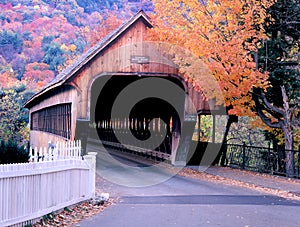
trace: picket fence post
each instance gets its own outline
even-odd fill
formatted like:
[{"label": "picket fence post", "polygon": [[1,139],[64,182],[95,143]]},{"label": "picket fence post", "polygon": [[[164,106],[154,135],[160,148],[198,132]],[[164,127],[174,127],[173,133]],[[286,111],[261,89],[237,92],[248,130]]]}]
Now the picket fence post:
[{"label": "picket fence post", "polygon": [[53,146],[48,145],[48,148],[44,147],[37,148],[37,147],[32,148],[31,146],[29,149],[29,162],[55,161],[65,159],[73,159],[78,160],[82,159],[81,154],[81,143],[80,139],[75,141],[67,141],[65,142],[59,141],[55,144],[57,145],[51,145]]},{"label": "picket fence post", "polygon": [[91,189],[90,193],[91,197],[95,197],[95,186],[96,168],[96,158],[97,152],[88,152],[88,154],[84,156],[84,158],[88,164],[89,168],[90,175],[89,180],[89,188]]}]

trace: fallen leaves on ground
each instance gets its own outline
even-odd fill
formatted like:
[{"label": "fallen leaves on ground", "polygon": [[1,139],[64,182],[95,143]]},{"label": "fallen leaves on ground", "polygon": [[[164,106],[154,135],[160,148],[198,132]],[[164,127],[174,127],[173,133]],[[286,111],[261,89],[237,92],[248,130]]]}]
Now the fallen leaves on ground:
[{"label": "fallen leaves on ground", "polygon": [[179,173],[179,175],[186,177],[191,177],[197,179],[203,180],[215,183],[221,183],[227,185],[231,185],[249,188],[263,193],[266,193],[277,196],[287,199],[297,200],[300,201],[300,195],[296,193],[293,192],[276,189],[261,186],[250,183],[223,177],[202,172],[188,168],[184,168]]},{"label": "fallen leaves on ground", "polygon": [[81,221],[82,220],[88,218],[97,214],[101,212],[107,207],[113,204],[113,202],[111,199],[107,202],[106,202],[102,205],[93,205],[92,202],[88,201],[77,204],[70,207],[68,207],[64,208],[64,210],[55,214],[52,213],[44,216],[42,220],[34,224],[33,227],[67,227],[75,225]]}]

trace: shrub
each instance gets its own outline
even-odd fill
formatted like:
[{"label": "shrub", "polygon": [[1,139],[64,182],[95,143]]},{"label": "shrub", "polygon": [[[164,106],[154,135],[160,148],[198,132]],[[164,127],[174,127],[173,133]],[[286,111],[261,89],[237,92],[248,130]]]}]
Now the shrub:
[{"label": "shrub", "polygon": [[29,151],[23,147],[18,146],[18,145],[16,142],[12,141],[4,142],[6,141],[1,141],[0,144],[0,164],[19,163],[21,163],[28,162],[29,158]]}]

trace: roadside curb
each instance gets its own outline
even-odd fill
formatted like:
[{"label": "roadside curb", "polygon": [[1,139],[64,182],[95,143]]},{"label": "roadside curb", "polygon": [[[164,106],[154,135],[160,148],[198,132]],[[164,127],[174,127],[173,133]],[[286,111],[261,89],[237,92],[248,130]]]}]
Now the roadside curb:
[{"label": "roadside curb", "polygon": [[[202,180],[204,180],[216,183],[221,183],[227,185],[233,185],[237,186],[244,187],[264,193],[267,193],[276,196],[291,200],[296,200],[300,201],[300,193],[295,191],[282,190],[282,189],[274,187],[271,187],[263,185],[247,182],[242,180],[238,180],[233,178],[205,172],[201,172],[193,168],[187,167],[185,167],[183,171],[179,174],[186,177],[190,177]],[[224,167],[219,167],[222,168]]]},{"label": "roadside curb", "polygon": [[240,180],[237,180],[233,178],[220,176],[221,175],[216,175],[209,173],[203,172],[206,174],[213,176],[218,177],[229,180],[232,180],[246,184],[253,185],[257,186],[255,187],[265,188],[273,190],[283,191],[283,192],[295,194],[293,195],[298,196],[300,197],[300,193],[298,192],[292,191],[288,191],[280,189],[273,187],[267,187],[263,185],[257,184],[252,183]]}]

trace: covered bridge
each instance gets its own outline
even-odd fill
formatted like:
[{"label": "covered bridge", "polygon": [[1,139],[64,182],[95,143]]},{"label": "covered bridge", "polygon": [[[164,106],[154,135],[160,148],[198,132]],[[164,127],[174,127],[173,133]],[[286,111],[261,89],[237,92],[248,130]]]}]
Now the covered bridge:
[{"label": "covered bridge", "polygon": [[[194,90],[192,85],[186,82],[179,72],[178,68],[159,46],[145,40],[147,30],[152,27],[151,21],[144,12],[140,11],[128,21],[122,25],[116,30],[81,56],[65,69],[49,84],[31,98],[25,105],[30,111],[30,146],[34,147],[47,146],[49,141],[81,139],[85,141],[89,138],[101,141],[105,144],[124,143],[115,133],[120,132],[128,143],[132,143],[132,138],[128,134],[132,134],[140,141],[146,141],[151,135],[162,141],[154,149],[175,156],[184,130],[194,130],[197,114],[199,119],[201,114],[212,114],[220,109],[210,105],[200,93]],[[118,110],[112,117],[112,111],[119,96],[125,96],[125,99],[119,101],[126,110],[127,105],[124,100],[134,100],[136,96],[145,96],[143,100],[137,100],[137,104],[133,106],[129,113]],[[192,110],[186,95],[191,98],[196,110]],[[160,96],[165,94],[169,94],[172,103],[168,103],[168,99]],[[139,144],[135,142],[135,146],[151,146],[151,144]],[[148,98],[143,92],[148,89]],[[171,84],[175,85],[175,90],[171,88]],[[161,80],[151,80],[157,77]],[[175,163],[175,158],[171,161]],[[124,89],[128,91],[124,93]]]}]

